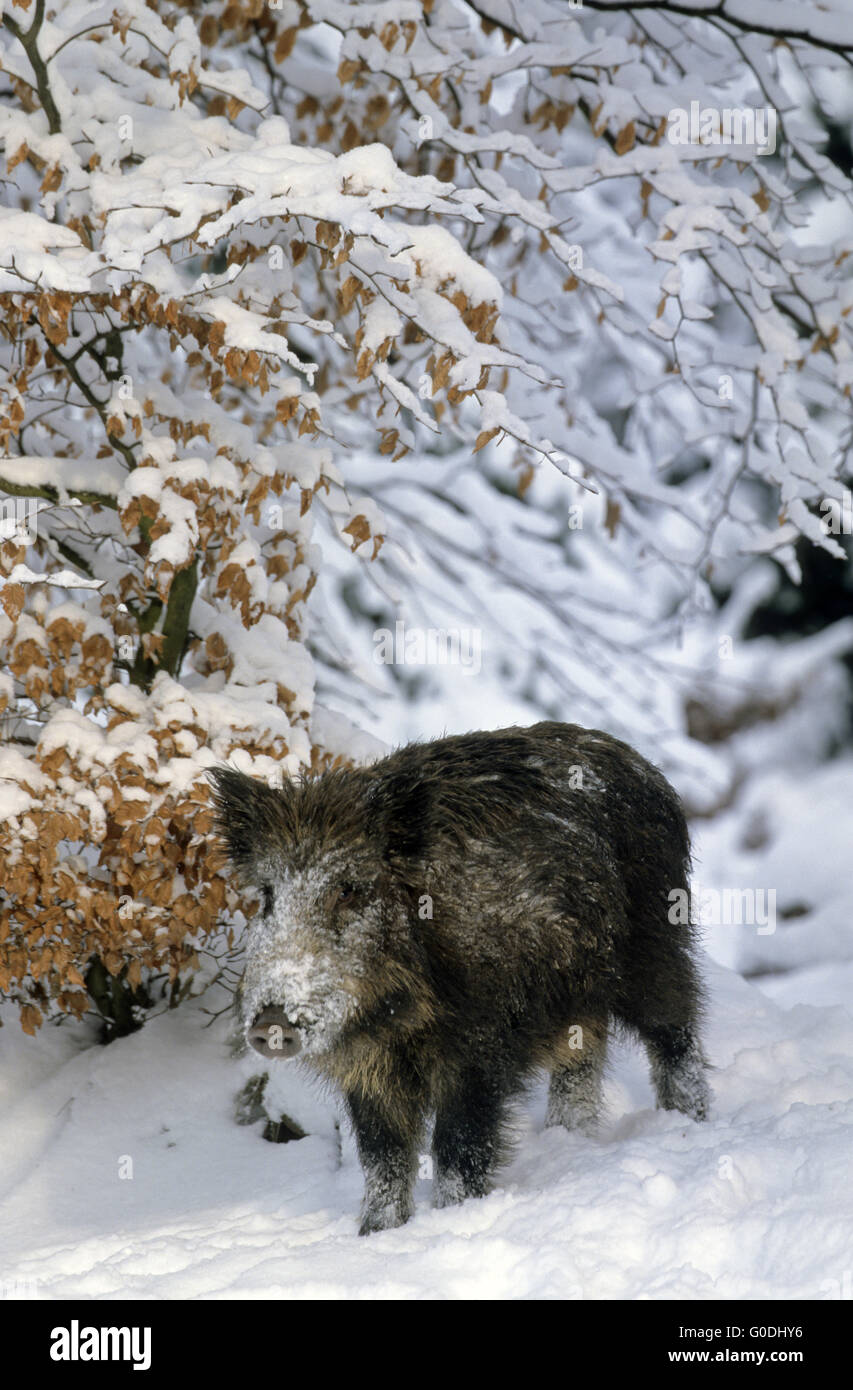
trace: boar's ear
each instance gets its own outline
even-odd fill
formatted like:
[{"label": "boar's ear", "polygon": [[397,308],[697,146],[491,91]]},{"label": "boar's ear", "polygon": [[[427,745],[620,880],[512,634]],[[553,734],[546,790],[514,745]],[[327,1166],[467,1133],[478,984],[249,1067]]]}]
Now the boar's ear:
[{"label": "boar's ear", "polygon": [[214,789],[215,829],[227,847],[231,860],[244,876],[251,877],[252,867],[265,850],[273,846],[276,835],[280,841],[286,820],[286,799],[282,791],[269,787],[266,783],[226,767],[209,769],[207,775]]},{"label": "boar's ear", "polygon": [[385,781],[377,791],[376,799],[380,833],[383,839],[383,852],[385,860],[417,858],[423,852],[427,841],[432,808],[432,792],[421,772],[396,775]]}]

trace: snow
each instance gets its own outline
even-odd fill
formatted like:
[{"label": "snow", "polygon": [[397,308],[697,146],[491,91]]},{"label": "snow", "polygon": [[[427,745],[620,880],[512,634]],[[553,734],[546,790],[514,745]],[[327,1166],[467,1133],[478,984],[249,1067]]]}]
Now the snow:
[{"label": "snow", "polygon": [[[49,574],[49,582],[52,587],[90,589],[100,589],[106,581],[102,580],[88,580],[70,570],[51,570]],[[34,571],[27,565],[20,563],[13,567],[9,575],[4,579],[0,579],[0,583],[25,584],[44,583],[48,578],[47,574]]]},{"label": "snow", "polygon": [[503,300],[501,285],[494,275],[475,263],[464,252],[456,239],[444,228],[436,224],[427,226],[412,226],[407,229],[407,258],[418,266],[424,281],[431,288],[436,289],[447,279],[452,279],[462,287],[474,303],[488,302],[500,305]]},{"label": "snow", "polygon": [[[8,208],[0,208],[0,292],[21,291],[37,283],[43,288],[68,292],[85,290],[98,261],[97,254],[86,250],[76,233],[67,227],[50,224],[34,213],[14,211]],[[24,141],[19,138],[16,144],[12,130],[6,129],[6,147],[11,155]],[[0,122],[1,129],[8,123]]]},{"label": "snow", "polygon": [[[709,934],[714,954],[760,982],[764,991],[785,1002],[850,1002],[853,955],[848,909],[853,891],[853,861],[850,854],[850,795],[853,784],[853,758],[846,756],[817,767],[780,768],[761,760],[760,741],[755,737],[756,770],[735,807],[712,820],[695,835],[696,877],[711,890],[733,885],[760,891],[771,886],[776,897],[773,930],[757,932],[754,924],[715,923]],[[798,741],[805,752],[813,751],[802,737]],[[796,739],[795,725],[789,724],[790,738]]]},{"label": "snow", "polygon": [[116,495],[126,474],[115,459],[74,458],[26,455],[19,455],[14,457],[0,457],[0,477],[14,485],[48,487],[55,488],[62,498],[76,490],[94,491],[108,495]]},{"label": "snow", "polygon": [[23,1037],[10,1006],[5,1006],[0,1088],[6,1119],[0,1141],[6,1275],[42,1298],[347,1298],[370,1299],[821,1298],[848,1266],[853,1222],[849,1161],[853,1103],[852,1016],[840,1007],[781,1008],[731,972],[708,961],[712,1000],[708,1034],[714,1101],[711,1119],[703,1125],[654,1109],[643,1056],[627,1044],[614,1047],[606,1095],[608,1114],[595,1139],[543,1128],[545,1090],[539,1085],[518,1109],[515,1154],[491,1196],[439,1211],[430,1209],[431,1179],[420,1178],[413,1221],[398,1230],[359,1239],[356,1232],[361,1175],[351,1136],[344,1125],[339,1156],[332,1101],[305,1081],[298,1062],[273,1063],[277,1101],[310,1135],[283,1146],[262,1141],[262,1123],[236,1125],[234,1097],[263,1064],[229,1057],[227,1021],[206,1029],[200,1001],[153,1018],[140,1033],[97,1049],[85,1023]]},{"label": "snow", "polygon": [[28,788],[37,793],[43,792],[49,781],[36,765],[12,747],[0,748],[0,821],[13,816],[17,817],[26,813],[32,805],[32,797]]}]

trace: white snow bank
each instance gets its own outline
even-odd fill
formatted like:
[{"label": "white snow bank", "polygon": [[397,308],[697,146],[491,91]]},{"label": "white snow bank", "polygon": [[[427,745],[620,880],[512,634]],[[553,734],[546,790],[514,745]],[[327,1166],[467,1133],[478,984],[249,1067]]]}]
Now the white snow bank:
[{"label": "white snow bank", "polygon": [[[225,1019],[206,1031],[197,1004],[152,1020],[141,1033],[103,1048],[80,1049],[82,1030],[68,1027],[25,1039],[6,1006],[0,1079],[5,1121],[0,1139],[0,1198],[4,1211],[4,1276],[44,1297],[442,1298],[827,1298],[840,1286],[853,1242],[853,1206],[849,1170],[853,1099],[853,1019],[844,1009],[801,1006],[785,1012],[743,980],[708,961],[713,999],[708,1033],[715,1097],[713,1118],[703,1125],[653,1109],[644,1058],[629,1047],[615,1047],[607,1093],[609,1114],[596,1141],[542,1128],[544,1093],[540,1086],[520,1109],[517,1153],[490,1197],[442,1211],[430,1210],[430,1181],[418,1182],[416,1216],[405,1228],[362,1239],[355,1234],[361,1177],[351,1137],[345,1131],[340,1162],[331,1111],[316,1095],[307,1104],[297,1064],[279,1063],[277,1090],[312,1135],[287,1146],[264,1143],[260,1124],[240,1128],[232,1121],[234,1097],[254,1066],[227,1056]],[[133,1179],[118,1176],[130,1158]]]}]

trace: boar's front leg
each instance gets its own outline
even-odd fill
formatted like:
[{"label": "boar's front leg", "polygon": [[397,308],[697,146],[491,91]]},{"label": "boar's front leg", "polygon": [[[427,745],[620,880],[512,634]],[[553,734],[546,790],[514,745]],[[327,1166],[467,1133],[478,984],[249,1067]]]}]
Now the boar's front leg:
[{"label": "boar's front leg", "polygon": [[365,1235],[403,1225],[413,1214],[412,1192],[417,1169],[417,1147],[423,1124],[422,1111],[415,1098],[395,1096],[393,1107],[383,1098],[367,1095],[359,1088],[347,1093],[347,1101],[365,1179],[365,1189],[359,1234]]},{"label": "boar's front leg", "polygon": [[487,1070],[474,1069],[463,1073],[437,1106],[433,1140],[434,1174],[434,1206],[441,1208],[461,1202],[470,1197],[485,1196],[490,1189],[490,1176],[502,1153],[503,1143],[502,1124],[504,1112],[504,1091]]}]

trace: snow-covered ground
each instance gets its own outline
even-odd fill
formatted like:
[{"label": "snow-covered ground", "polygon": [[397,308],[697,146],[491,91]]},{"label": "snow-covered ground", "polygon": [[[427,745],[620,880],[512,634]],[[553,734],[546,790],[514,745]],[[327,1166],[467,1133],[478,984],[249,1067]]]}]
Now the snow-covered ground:
[{"label": "snow-covered ground", "polygon": [[416,1216],[405,1228],[363,1239],[355,1234],[361,1179],[351,1135],[336,1132],[332,1102],[307,1089],[294,1062],[276,1064],[277,1095],[312,1134],[288,1145],[263,1142],[262,1122],[240,1127],[234,1121],[235,1096],[258,1065],[229,1055],[227,1019],[208,1027],[197,1003],[151,1020],[140,1034],[95,1048],[85,1027],[44,1028],[34,1040],[21,1034],[12,1008],[3,1009],[0,1160],[3,1289],[14,1296],[108,1298],[751,1298],[816,1299],[850,1297],[853,1218],[850,1161],[853,1144],[853,1018],[842,1006],[781,1008],[737,974],[708,960],[712,1003],[708,1031],[715,1100],[712,1120],[702,1126],[654,1108],[643,1055],[629,1045],[614,1046],[607,1092],[608,1115],[596,1140],[543,1129],[544,1091],[539,1086],[519,1108],[517,1150],[492,1196],[433,1212],[428,1177],[418,1183]]}]

